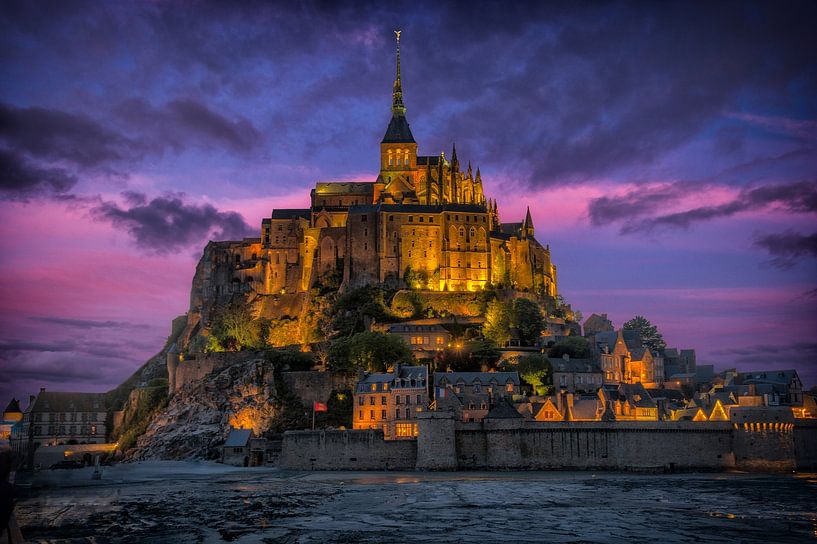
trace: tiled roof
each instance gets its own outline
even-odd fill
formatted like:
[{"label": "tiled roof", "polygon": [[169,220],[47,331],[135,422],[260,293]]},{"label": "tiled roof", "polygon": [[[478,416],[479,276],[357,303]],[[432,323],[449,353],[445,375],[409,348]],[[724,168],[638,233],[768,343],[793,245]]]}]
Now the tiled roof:
[{"label": "tiled roof", "polygon": [[100,393],[47,392],[43,391],[38,394],[33,404],[29,409],[30,412],[97,412],[105,410],[105,395]]},{"label": "tiled roof", "polygon": [[357,382],[357,390],[361,392],[370,391],[369,385],[380,383],[387,383],[395,387],[400,387],[396,382],[398,380],[415,380],[415,384],[422,380],[427,380],[428,369],[424,366],[399,366],[399,373],[371,373],[367,374]]}]

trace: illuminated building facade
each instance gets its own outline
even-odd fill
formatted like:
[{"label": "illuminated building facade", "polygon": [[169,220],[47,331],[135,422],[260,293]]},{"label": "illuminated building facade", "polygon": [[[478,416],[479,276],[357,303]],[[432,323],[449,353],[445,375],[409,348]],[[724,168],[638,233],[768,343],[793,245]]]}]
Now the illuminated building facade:
[{"label": "illuminated building facade", "polygon": [[354,407],[353,422],[353,429],[381,429],[387,439],[409,439],[417,436],[418,428],[416,417],[418,410],[427,408],[429,400],[428,391],[428,369],[424,366],[405,366],[397,365],[392,373],[367,373],[356,383],[353,402]]},{"label": "illuminated building facade", "polygon": [[397,62],[390,121],[381,142],[378,160],[379,174],[375,180],[356,182],[319,182],[311,192],[311,207],[303,209],[278,209],[262,221],[260,238],[233,242],[211,242],[205,252],[208,269],[203,271],[205,297],[219,297],[244,292],[279,294],[307,292],[316,283],[331,281],[348,287],[377,284],[441,291],[480,290],[492,284],[531,290],[552,298],[557,295],[556,267],[551,263],[550,249],[536,241],[530,210],[521,223],[501,223],[496,201],[485,197],[481,172],[460,164],[455,146],[450,154],[421,155],[410,129],[403,100],[398,37]]}]

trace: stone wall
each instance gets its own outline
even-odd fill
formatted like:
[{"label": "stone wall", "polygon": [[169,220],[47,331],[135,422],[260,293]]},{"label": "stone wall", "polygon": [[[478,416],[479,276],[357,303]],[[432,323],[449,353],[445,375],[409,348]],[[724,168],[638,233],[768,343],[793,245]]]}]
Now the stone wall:
[{"label": "stone wall", "polygon": [[457,454],[457,469],[542,469],[677,470],[719,470],[735,466],[732,451],[731,425],[727,423],[703,426],[678,422],[619,422],[615,423],[579,422],[557,423],[535,422],[519,422],[515,420],[487,420],[485,424],[459,424],[456,432]]},{"label": "stone wall", "polygon": [[793,434],[796,469],[802,471],[817,471],[817,420],[798,420],[795,424]]},{"label": "stone wall", "polygon": [[414,470],[417,458],[417,442],[413,440],[403,440],[385,441],[382,431],[377,430],[348,430],[344,431],[289,431],[284,433],[280,463],[281,468],[307,470]]},{"label": "stone wall", "polygon": [[356,376],[345,376],[327,372],[307,371],[282,372],[282,378],[288,390],[300,398],[305,407],[311,408],[313,402],[326,403],[330,397],[332,391],[352,390],[357,380]]},{"label": "stone wall", "polygon": [[199,355],[195,358],[179,361],[174,368],[168,364],[169,382],[173,387],[173,392],[177,391],[185,385],[202,379],[213,371],[222,369],[237,363],[263,358],[263,352],[212,352]]}]

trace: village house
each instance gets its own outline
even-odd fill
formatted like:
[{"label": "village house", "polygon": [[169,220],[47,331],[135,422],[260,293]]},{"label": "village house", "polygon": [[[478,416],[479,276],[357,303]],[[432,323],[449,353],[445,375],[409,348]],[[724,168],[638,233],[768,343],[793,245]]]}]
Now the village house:
[{"label": "village house", "polygon": [[617,332],[604,332],[594,335],[592,343],[598,355],[605,384],[634,383],[641,383],[652,387],[660,385],[664,380],[664,374],[663,359],[652,353],[647,347],[643,346],[637,331],[625,330],[621,329]]},{"label": "village house", "polygon": [[631,384],[623,383],[616,386],[605,386],[599,390],[599,396],[606,409],[610,410],[615,419],[621,421],[631,420],[646,421],[655,421],[659,420],[657,403],[649,394],[642,383],[635,383]]},{"label": "village house", "polygon": [[388,325],[387,333],[402,338],[409,347],[417,360],[426,359],[433,359],[438,352],[443,350],[451,343],[452,335],[437,320],[429,319],[397,323]]},{"label": "village house", "polygon": [[480,421],[484,419],[495,405],[502,399],[512,399],[516,395],[520,395],[520,381],[518,373],[514,372],[438,372],[434,373],[434,395],[437,410],[452,410],[461,421]]},{"label": "village house", "polygon": [[424,366],[407,366],[397,365],[392,373],[364,373],[355,386],[354,398],[353,429],[381,429],[387,439],[409,439],[417,436],[418,428],[416,417],[417,411],[427,408],[429,402],[428,389],[428,369]]},{"label": "village house", "polygon": [[552,378],[554,387],[558,390],[564,390],[571,393],[582,392],[595,393],[603,385],[603,373],[598,364],[591,359],[572,359],[566,354],[561,358],[549,358],[552,369]]},{"label": "village house", "polygon": [[104,394],[93,393],[49,392],[42,388],[39,394],[31,396],[29,405],[23,413],[20,423],[13,428],[11,440],[14,451],[24,456],[41,446],[48,445],[81,444],[103,444],[106,439],[106,411]]}]

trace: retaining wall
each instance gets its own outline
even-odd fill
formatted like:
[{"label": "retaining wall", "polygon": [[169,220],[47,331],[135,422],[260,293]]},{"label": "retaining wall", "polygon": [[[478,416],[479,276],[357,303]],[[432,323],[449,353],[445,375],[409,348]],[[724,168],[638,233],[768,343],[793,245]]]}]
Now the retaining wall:
[{"label": "retaining wall", "polygon": [[346,430],[344,431],[289,431],[284,433],[280,461],[281,468],[308,470],[413,470],[416,464],[417,454],[417,442],[413,440],[398,440],[386,441],[381,430]]}]

